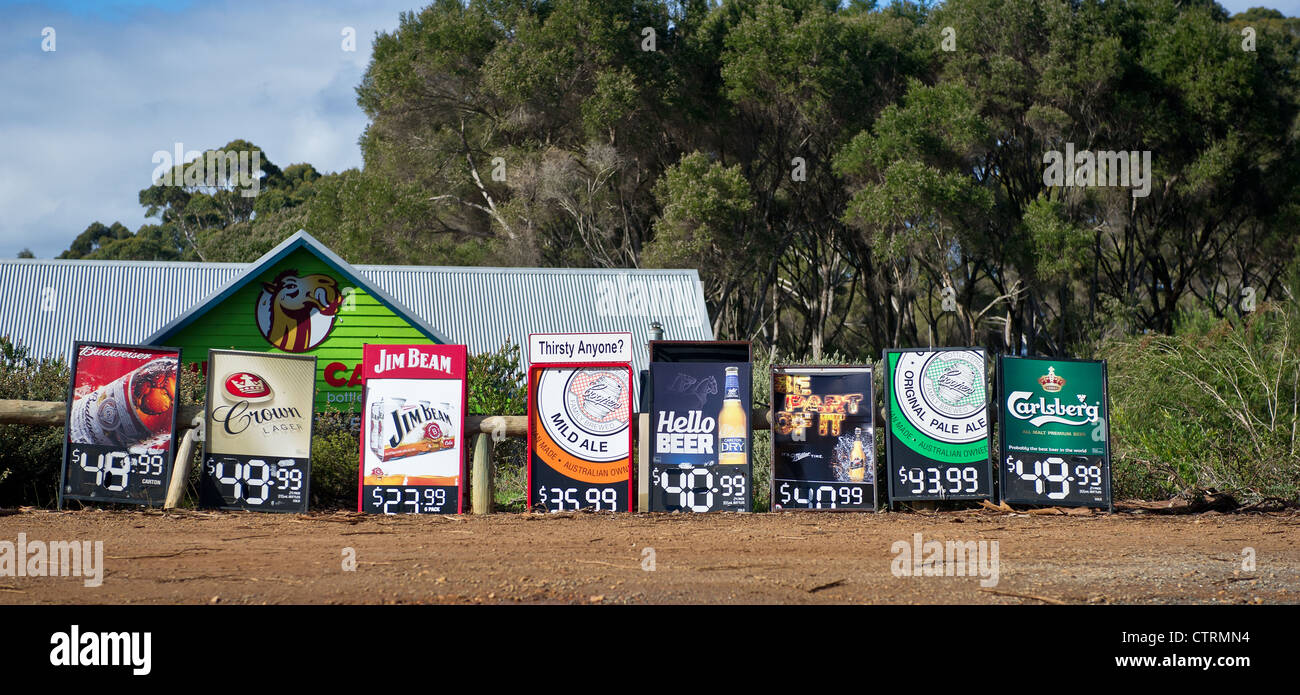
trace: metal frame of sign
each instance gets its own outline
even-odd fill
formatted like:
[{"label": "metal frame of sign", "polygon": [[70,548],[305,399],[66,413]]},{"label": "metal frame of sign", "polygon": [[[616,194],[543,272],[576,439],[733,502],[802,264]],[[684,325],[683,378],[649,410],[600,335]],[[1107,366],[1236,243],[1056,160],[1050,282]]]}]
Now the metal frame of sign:
[{"label": "metal frame of sign", "polygon": [[[182,359],[181,348],[149,345],[132,345],[106,342],[84,341],[74,341],[74,347],[66,402],[65,419],[65,429],[57,504],[59,509],[63,509],[65,499],[125,504],[141,504],[152,507],[161,505],[165,502],[166,490],[175,467],[176,441],[180,407],[180,384]],[[86,345],[114,349],[138,349],[175,352],[177,356],[177,389],[173,404],[173,413],[171,433],[166,460],[167,469],[163,489],[163,496],[156,503],[124,498],[90,497],[82,495],[64,495],[68,462],[68,452],[71,436],[72,411],[81,347]]]},{"label": "metal frame of sign", "polygon": [[[1018,360],[1028,359],[1038,361],[1100,364],[1102,379],[1102,400],[1105,412],[1106,438],[1104,444],[1104,455],[1106,474],[1104,480],[1107,510],[1113,513],[1113,485],[1111,435],[1110,425],[1111,419],[1108,377],[1108,365],[1106,360],[1092,360],[1077,358],[998,355],[996,362],[996,385],[997,399],[996,403],[998,442],[999,440],[998,461],[999,484],[1002,482],[1002,460],[1006,456],[1005,419],[1003,408],[1005,399],[1002,362],[1007,359]],[[1040,502],[1014,500],[1010,502],[1005,498],[1005,485],[999,485],[998,498],[1000,502],[1043,506],[1100,507],[1086,502]]]},{"label": "metal frame of sign", "polygon": [[[895,502],[934,501],[958,501],[987,499],[991,500],[997,497],[994,489],[995,479],[993,475],[991,440],[992,425],[987,423],[992,399],[988,391],[988,355],[984,348],[978,347],[939,347],[907,348],[889,348],[882,351],[882,369],[884,377],[884,393],[882,393],[882,410],[885,415],[886,427],[884,444],[886,455],[886,475],[888,479],[888,493],[889,507],[892,511]],[[892,436],[892,420],[893,414],[890,407],[891,395],[893,391],[893,371],[890,367],[888,358],[890,353],[922,353],[944,351],[971,351],[980,353],[983,357],[984,375],[986,388],[985,401],[986,426],[989,430],[985,438],[985,448],[984,471],[988,481],[989,491],[987,495],[979,494],[971,494],[940,497],[911,497],[904,499],[896,499],[895,494],[894,456],[890,443]],[[977,461],[970,465],[979,465]]]},{"label": "metal frame of sign", "polygon": [[679,351],[693,353],[698,348],[700,352],[711,348],[717,350],[735,349],[744,346],[745,350],[745,357],[743,361],[752,363],[752,344],[748,341],[699,341],[677,340],[653,340],[648,342],[648,348],[649,362],[718,362],[741,361],[728,358],[720,358],[715,354],[706,359],[698,359],[689,354],[686,359],[672,358],[672,354]]},{"label": "metal frame of sign", "polygon": [[[527,396],[526,483],[526,509],[531,512],[534,507],[533,472],[534,436],[533,423],[536,405],[538,376],[544,369],[574,369],[595,368],[626,369],[628,374],[626,398],[629,416],[627,428],[628,447],[627,460],[628,477],[627,482],[627,512],[636,511],[634,438],[633,434],[635,414],[633,395],[633,371],[631,362],[605,361],[565,362],[533,361],[530,353]],[[628,350],[630,355],[632,334],[623,332],[597,333],[558,332],[529,334],[530,347],[534,335],[582,335],[586,336],[607,335],[625,336],[629,342]]]},{"label": "metal frame of sign", "polygon": [[[799,370],[812,372],[830,370],[852,370],[859,373],[866,372],[872,399],[866,405],[872,429],[873,449],[875,449],[878,437],[875,407],[875,399],[874,370],[872,365],[850,365],[846,364],[826,365],[810,365],[783,364],[772,366],[770,370],[770,397],[772,401],[769,408],[772,430],[772,437],[770,446],[769,509],[776,510],[776,468],[775,415],[778,411],[777,402],[776,377],[779,370]],[[871,507],[863,509],[809,508],[782,507],[780,511],[829,511],[874,512],[878,509],[880,492],[878,461],[873,450],[872,459],[873,475]]]},{"label": "metal frame of sign", "polygon": [[[421,350],[436,349],[459,348],[459,355],[452,355],[452,359],[459,359],[461,366],[461,377],[426,377],[404,376],[391,378],[436,381],[460,381],[462,393],[460,433],[460,444],[461,450],[457,498],[457,514],[464,514],[468,485],[468,467],[469,445],[466,435],[466,420],[468,416],[468,347],[463,345],[427,344],[372,344],[368,343],[363,345],[362,370],[363,374],[362,399],[362,423],[359,441],[359,453],[357,503],[357,512],[363,512],[362,494],[363,496],[365,473],[364,466],[368,427],[366,421],[369,414],[363,411],[369,397],[369,378],[364,376],[367,372],[366,354],[370,348],[417,348]],[[373,377],[381,380],[385,377]]]},{"label": "metal frame of sign", "polygon": [[[213,391],[215,383],[219,377],[213,376],[219,372],[213,368],[215,362],[212,357],[217,354],[230,354],[243,356],[264,357],[310,361],[316,364],[317,360],[316,355],[303,355],[211,348],[208,352],[208,363],[206,397],[203,414],[205,433],[203,448],[201,452],[200,475],[205,475],[206,458],[213,453],[209,448],[211,438],[205,434],[211,430],[211,409],[214,395]],[[311,474],[314,438],[315,405],[317,379],[312,378],[312,395],[308,411],[308,420],[311,431],[308,440],[308,450],[307,455],[308,469],[303,491],[304,505],[303,510],[291,509],[249,509],[245,507],[219,506],[210,508],[228,511],[256,511],[266,513],[302,513],[310,508]]]}]

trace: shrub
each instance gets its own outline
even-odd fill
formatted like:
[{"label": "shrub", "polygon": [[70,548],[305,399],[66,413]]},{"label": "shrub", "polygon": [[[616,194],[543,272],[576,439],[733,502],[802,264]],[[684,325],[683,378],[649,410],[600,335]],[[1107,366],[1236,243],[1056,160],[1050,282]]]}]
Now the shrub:
[{"label": "shrub", "polygon": [[[28,505],[50,507],[56,504],[65,429],[57,427],[0,424],[0,506]],[[70,377],[68,365],[60,359],[33,360],[25,347],[13,343],[6,337],[0,337],[0,398],[43,401],[65,401]]]},{"label": "shrub", "polygon": [[1245,318],[1210,321],[1202,316],[1184,317],[1176,335],[1121,339],[1105,346],[1109,362],[1115,459],[1113,468],[1116,497],[1165,497],[1174,492],[1211,488],[1227,491],[1247,500],[1274,497],[1295,500],[1300,486],[1300,312],[1292,305],[1265,305]]},{"label": "shrub", "polygon": [[[469,413],[475,415],[525,415],[527,411],[527,387],[523,375],[519,345],[507,342],[496,350],[469,356]],[[526,442],[515,437],[496,442],[494,449],[495,479],[494,501],[498,509],[506,511],[522,511],[526,504],[527,469],[526,464]],[[471,434],[469,445],[478,439]]]}]

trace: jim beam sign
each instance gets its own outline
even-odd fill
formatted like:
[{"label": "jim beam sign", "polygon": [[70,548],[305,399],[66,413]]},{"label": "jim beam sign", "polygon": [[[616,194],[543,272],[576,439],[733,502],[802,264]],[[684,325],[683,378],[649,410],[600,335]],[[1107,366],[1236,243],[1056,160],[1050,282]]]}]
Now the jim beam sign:
[{"label": "jim beam sign", "polygon": [[998,372],[1000,410],[999,429],[1002,499],[1009,503],[1061,506],[1110,507],[1112,502],[1108,416],[1108,396],[1106,362],[1060,359],[1047,359],[1001,356]]},{"label": "jim beam sign", "polygon": [[205,452],[200,481],[200,504],[205,507],[233,510],[300,512],[307,511],[310,488],[310,462],[316,357],[210,349],[205,426]]},{"label": "jim beam sign", "polygon": [[992,475],[989,453],[988,397],[985,352],[979,348],[885,350],[887,425],[886,447],[889,501],[981,499],[992,497]]},{"label": "jim beam sign", "polygon": [[81,342],[75,344],[68,404],[67,426],[59,498],[60,509],[65,499],[155,505],[163,503],[172,468],[177,416],[177,388],[181,354],[180,349]]},{"label": "jim beam sign", "polygon": [[466,380],[467,348],[462,345],[367,345],[363,350],[365,423],[361,435],[358,499],[358,511],[377,513],[451,514],[464,512],[465,446]]},{"label": "jim beam sign", "polygon": [[629,511],[632,494],[631,422],[632,412],[631,354],[632,338],[630,333],[562,334],[534,334],[529,336],[528,508],[552,511],[587,509],[602,511]]}]

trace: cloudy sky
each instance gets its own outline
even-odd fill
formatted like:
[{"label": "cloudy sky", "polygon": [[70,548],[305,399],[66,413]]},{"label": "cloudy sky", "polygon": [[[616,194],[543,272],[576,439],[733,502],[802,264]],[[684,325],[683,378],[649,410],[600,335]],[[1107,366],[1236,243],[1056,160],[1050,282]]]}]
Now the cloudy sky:
[{"label": "cloudy sky", "polygon": [[[150,185],[154,153],[182,143],[186,150],[205,150],[242,137],[260,146],[277,166],[308,161],[324,172],[362,166],[357,140],[367,121],[356,103],[355,90],[368,62],[374,33],[396,29],[400,12],[420,7],[420,0],[335,0],[296,4],[279,0],[221,0],[201,2],[126,1],[17,3],[0,0],[0,257],[11,257],[28,247],[40,258],[59,254],[92,221],[120,221],[133,230],[146,221],[137,193]],[[355,28],[356,51],[343,51],[344,27]],[[44,27],[54,28],[54,52],[42,51]]]},{"label": "cloudy sky", "polygon": [[[366,123],[353,92],[368,64],[371,39],[376,32],[396,29],[400,12],[424,6],[424,0],[328,0],[294,3],[281,0],[209,0],[205,2],[150,0],[55,0],[39,3],[0,0],[0,257],[11,258],[26,247],[42,258],[59,254],[92,221],[121,222],[133,230],[145,222],[137,193],[149,185],[155,151],[173,151],[180,142],[186,150],[205,150],[241,137],[260,146],[277,166],[307,161],[326,173],[362,165],[357,140]],[[1230,0],[1221,3],[1232,13],[1263,3],[1294,17],[1300,10],[1300,0]],[[344,28],[355,29],[356,51],[343,51]],[[55,51],[42,51],[43,31],[52,27]]]}]

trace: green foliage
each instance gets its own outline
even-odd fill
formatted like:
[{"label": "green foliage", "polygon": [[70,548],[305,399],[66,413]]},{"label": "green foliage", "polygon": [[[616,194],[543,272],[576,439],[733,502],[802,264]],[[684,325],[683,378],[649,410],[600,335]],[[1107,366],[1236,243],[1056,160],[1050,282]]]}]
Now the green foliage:
[{"label": "green foliage", "polygon": [[352,426],[358,417],[353,414],[331,409],[315,415],[312,438],[311,509],[355,509],[357,499],[358,471],[360,451],[359,431]]},{"label": "green foliage", "polygon": [[[523,373],[519,345],[507,342],[494,352],[470,355],[468,368],[469,412],[476,415],[524,415],[527,411],[527,384],[520,378]],[[494,444],[495,488],[494,499],[499,509],[506,511],[523,511],[525,505],[527,476],[526,463],[526,443],[519,439],[504,439]],[[477,438],[471,434],[471,446]]]},{"label": "green foliage", "polygon": [[1163,498],[1174,492],[1212,488],[1229,491],[1245,499],[1276,497],[1296,502],[1300,495],[1300,418],[1296,409],[1300,396],[1300,310],[1293,302],[1287,306],[1265,305],[1241,320],[1213,320],[1203,315],[1187,318],[1177,335],[1119,339],[1104,349],[1109,361],[1113,411],[1111,429],[1115,452],[1114,473],[1117,496]]},{"label": "green foliage", "polygon": [[[63,451],[63,428],[22,425],[0,424],[0,507],[26,505],[52,507],[56,505],[59,476],[59,464]],[[36,360],[30,357],[25,347],[13,344],[7,337],[0,336],[0,399],[12,399],[46,401],[65,401],[70,375],[68,367],[61,359]]]}]

